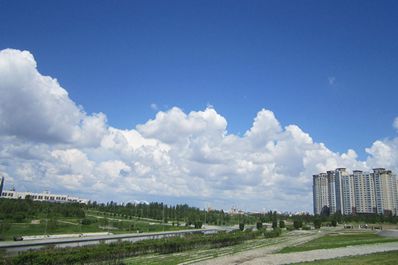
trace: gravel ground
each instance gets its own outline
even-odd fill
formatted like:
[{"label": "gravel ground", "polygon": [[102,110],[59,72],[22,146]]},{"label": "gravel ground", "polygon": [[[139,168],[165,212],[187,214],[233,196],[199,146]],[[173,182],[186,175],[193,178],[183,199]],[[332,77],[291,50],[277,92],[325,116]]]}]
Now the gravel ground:
[{"label": "gravel ground", "polygon": [[239,264],[249,264],[253,265],[260,264],[270,264],[274,265],[281,264],[286,264],[311,261],[325,259],[331,259],[341,257],[363,255],[380,252],[390,251],[394,250],[398,250],[398,242],[393,242],[389,243],[366,245],[362,245],[345,247],[342,248],[314,250],[310,251],[284,254],[273,254],[268,256],[256,258],[252,260],[245,262]]},{"label": "gravel ground", "polygon": [[274,246],[271,248],[263,248],[240,253],[233,255],[217,258],[198,263],[196,264],[228,265],[230,264],[261,265],[267,264],[274,265],[286,264],[311,261],[325,259],[331,259],[340,257],[362,255],[387,251],[398,250],[398,242],[392,242],[390,243],[386,243],[363,245],[351,246],[339,248],[314,250],[301,252],[282,254],[272,254],[279,249],[280,246]]},{"label": "gravel ground", "polygon": [[395,230],[392,229],[388,230],[383,230],[377,233],[378,235],[388,237],[398,237],[398,230]]}]

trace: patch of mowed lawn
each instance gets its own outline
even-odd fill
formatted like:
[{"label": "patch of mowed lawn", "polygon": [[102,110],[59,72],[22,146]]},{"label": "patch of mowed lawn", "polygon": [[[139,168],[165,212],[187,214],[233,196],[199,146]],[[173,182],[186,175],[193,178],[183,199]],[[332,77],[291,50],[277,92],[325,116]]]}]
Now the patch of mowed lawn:
[{"label": "patch of mowed lawn", "polygon": [[184,254],[178,253],[172,253],[174,254],[165,255],[161,255],[157,254],[153,255],[149,255],[141,256],[124,260],[124,263],[130,265],[173,265],[180,264],[190,258],[188,257],[187,257],[186,253],[181,253]]},{"label": "patch of mowed lawn", "polygon": [[39,224],[25,223],[13,223],[9,224],[9,228],[2,233],[2,239],[7,241],[13,240],[13,236],[25,236],[42,235],[46,234],[50,235],[55,234],[73,234],[95,232],[101,232],[105,230],[99,229],[97,224],[83,225],[79,225],[77,219],[76,221],[72,220],[65,219],[64,221],[72,222],[76,222],[76,224],[72,224],[63,222],[55,221],[52,226],[48,223],[46,229],[46,221],[41,219]]},{"label": "patch of mowed lawn", "polygon": [[377,243],[381,243],[398,241],[398,238],[381,237],[373,233],[359,233],[355,234],[351,233],[352,234],[338,234],[326,235],[322,237],[313,240],[305,243],[301,245],[287,247],[282,249],[279,253],[285,253],[305,251],[317,249],[325,249],[342,247],[356,245]]},{"label": "patch of mowed lawn", "polygon": [[296,263],[302,265],[333,265],[337,264],[354,265],[361,265],[365,264],[376,265],[393,265],[397,264],[398,258],[398,251],[391,251],[387,252],[377,253],[367,255],[359,256],[354,256],[334,259],[314,261],[312,262]]}]

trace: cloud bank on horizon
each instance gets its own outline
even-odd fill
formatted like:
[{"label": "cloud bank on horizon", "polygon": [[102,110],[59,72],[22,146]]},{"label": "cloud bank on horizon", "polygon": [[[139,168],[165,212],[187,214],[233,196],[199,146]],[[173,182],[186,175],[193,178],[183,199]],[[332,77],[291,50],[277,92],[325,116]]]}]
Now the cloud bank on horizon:
[{"label": "cloud bank on horizon", "polygon": [[[80,195],[96,201],[131,201],[150,196],[154,202],[160,197],[181,198],[181,204],[187,198],[197,202],[197,206],[204,207],[204,202],[211,202],[213,207],[226,209],[233,205],[252,210],[273,209],[292,211],[301,210],[312,211],[312,175],[320,172],[338,167],[367,170],[373,167],[385,167],[398,172],[398,138],[377,140],[366,150],[368,156],[365,161],[358,160],[356,152],[350,149],[341,154],[331,151],[322,143],[314,142],[310,135],[296,125],[282,126],[271,110],[263,109],[258,112],[251,126],[242,137],[227,132],[227,120],[212,107],[187,113],[177,107],[164,111],[158,111],[154,118],[127,131],[111,127],[107,122],[106,115],[102,113],[86,114],[83,108],[70,99],[66,90],[53,78],[39,73],[35,59],[30,52],[11,49],[0,50],[0,172],[19,189],[41,191],[45,188]],[[398,130],[398,117],[392,124]]]}]

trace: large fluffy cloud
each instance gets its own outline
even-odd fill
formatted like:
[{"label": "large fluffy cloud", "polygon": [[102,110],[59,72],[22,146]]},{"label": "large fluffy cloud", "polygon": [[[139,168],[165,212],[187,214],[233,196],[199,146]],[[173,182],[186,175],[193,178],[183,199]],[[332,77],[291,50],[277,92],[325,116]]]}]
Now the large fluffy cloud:
[{"label": "large fluffy cloud", "polygon": [[154,120],[149,120],[146,124],[137,126],[138,131],[145,137],[154,138],[158,139],[165,143],[173,144],[179,142],[186,142],[187,138],[194,137],[203,136],[205,135],[209,137],[213,136],[218,137],[223,135],[226,129],[227,123],[224,117],[220,116],[214,109],[208,108],[204,111],[193,111],[187,115],[180,109],[175,107],[166,112],[158,112]]},{"label": "large fluffy cloud", "polygon": [[311,182],[313,174],[338,167],[365,169],[374,166],[383,166],[398,170],[398,138],[376,141],[366,151],[370,154],[366,161],[359,161],[354,150],[341,154],[329,150],[324,144],[314,142],[310,135],[296,125],[282,126],[271,110],[262,109],[257,113],[252,125],[242,137],[227,132],[227,120],[211,107],[198,111],[185,112],[177,107],[158,112],[154,118],[129,130],[108,127],[105,114],[87,114],[70,99],[67,93],[54,78],[39,74],[34,58],[29,52],[7,49],[0,52],[0,172],[7,177],[7,183],[14,183],[18,189],[35,190],[50,189],[54,191],[77,194],[95,200],[131,201],[135,199],[158,200],[162,198],[181,198],[180,203],[188,198],[203,207],[205,202],[225,208],[235,205],[254,210],[270,209],[291,210],[310,210],[312,202]]},{"label": "large fluffy cloud", "polygon": [[371,167],[375,168],[380,167],[385,167],[391,169],[395,172],[398,172],[398,136],[397,138],[391,139],[382,140],[378,140],[373,143],[371,147],[366,149],[366,152],[370,155],[367,160],[367,164]]},{"label": "large fluffy cloud", "polygon": [[92,145],[98,144],[105,130],[105,115],[100,113],[88,116],[68,97],[68,93],[59,84],[57,80],[50,77],[41,75],[37,70],[37,66],[32,54],[27,51],[22,51],[8,49],[0,51],[0,89],[1,93],[0,102],[0,134],[7,135],[12,135],[34,141],[43,142],[59,142],[76,143]]}]

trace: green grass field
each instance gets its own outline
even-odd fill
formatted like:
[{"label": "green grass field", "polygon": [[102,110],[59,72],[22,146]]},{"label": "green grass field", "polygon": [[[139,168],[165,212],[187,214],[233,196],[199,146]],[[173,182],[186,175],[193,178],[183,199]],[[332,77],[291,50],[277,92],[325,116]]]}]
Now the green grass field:
[{"label": "green grass field", "polygon": [[3,240],[13,240],[13,236],[17,235],[20,236],[30,236],[34,235],[55,234],[80,233],[99,232],[103,232],[104,230],[98,228],[98,225],[94,224],[86,225],[80,225],[79,220],[75,219],[68,219],[64,218],[53,222],[48,222],[46,227],[46,221],[42,219],[39,224],[25,223],[11,223],[9,229],[3,232]]},{"label": "green grass field", "polygon": [[317,249],[325,249],[343,247],[353,245],[380,243],[398,241],[398,238],[394,238],[382,237],[377,235],[373,233],[365,233],[354,233],[334,234],[326,235],[317,239],[308,242],[304,244],[295,246],[287,247],[281,250],[280,253],[288,253],[292,252],[305,251]]},{"label": "green grass field", "polygon": [[365,264],[369,265],[394,265],[398,263],[398,251],[392,251],[388,252],[378,253],[360,256],[356,256],[334,259],[326,260],[310,262],[302,263],[297,263],[297,265],[334,265],[338,264],[353,265],[361,265]]},{"label": "green grass field", "polygon": [[111,232],[115,234],[141,232],[139,233],[151,232],[172,231],[189,229],[189,227],[166,224],[161,224],[158,220],[134,218],[130,219],[119,217],[111,217],[100,215],[99,213],[90,211],[86,216],[86,219],[89,219],[92,223],[84,225],[80,224],[81,219],[77,218],[56,218],[47,220],[47,226],[45,218],[39,219],[37,223],[33,223],[30,221],[22,223],[9,223],[7,228],[2,233],[2,240],[13,240],[13,236],[22,236],[62,234],[74,234],[100,232]]},{"label": "green grass field", "polygon": [[[113,218],[122,220],[135,221],[143,221],[155,223],[161,223],[161,221],[156,219],[147,218],[143,218],[135,216],[131,216],[131,219],[126,216],[121,215],[113,216],[108,214],[107,217],[109,218]],[[93,216],[100,217],[104,217],[104,212],[102,212],[95,210],[87,210],[86,213],[87,216]]]}]

